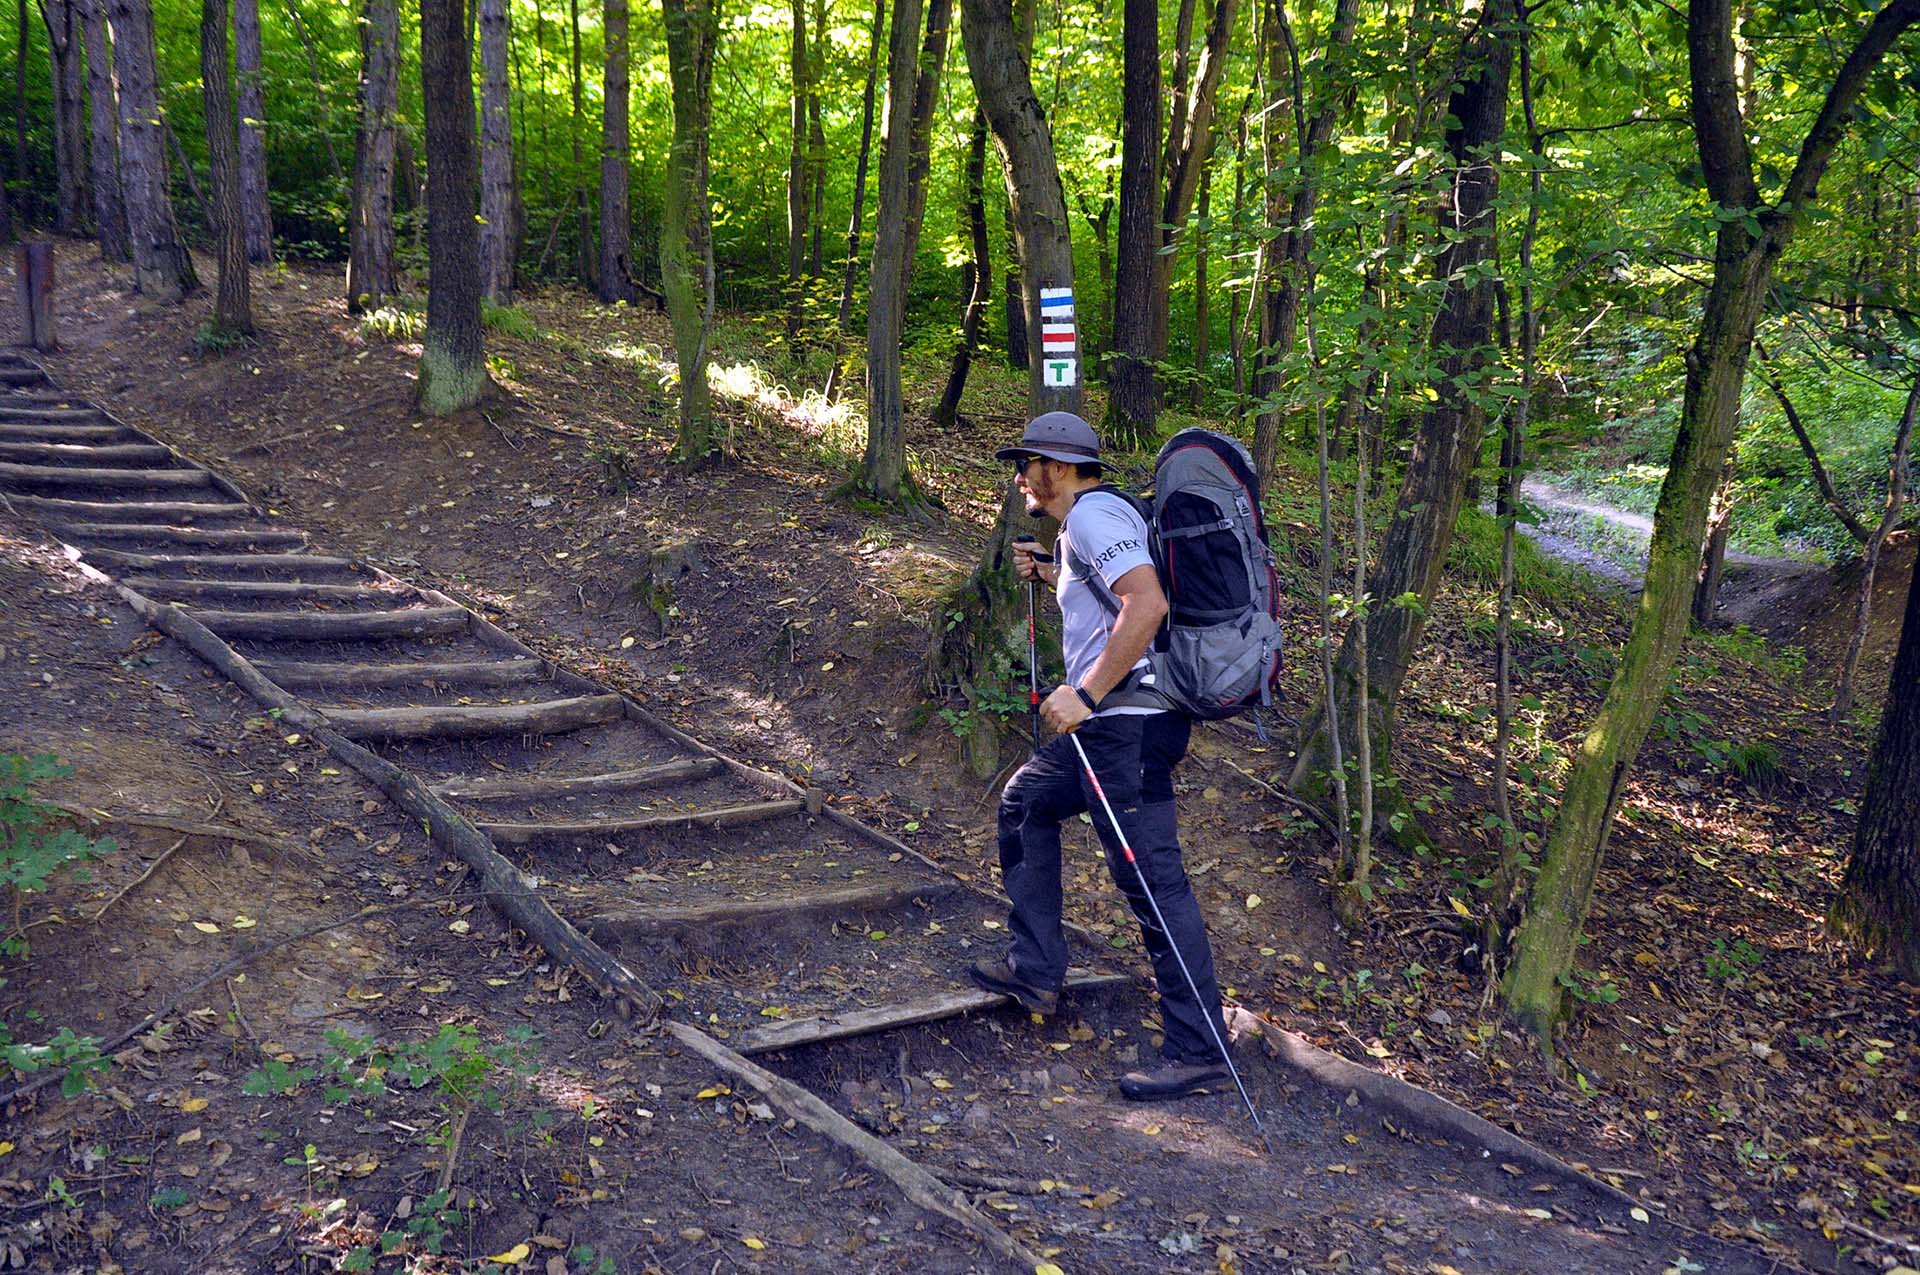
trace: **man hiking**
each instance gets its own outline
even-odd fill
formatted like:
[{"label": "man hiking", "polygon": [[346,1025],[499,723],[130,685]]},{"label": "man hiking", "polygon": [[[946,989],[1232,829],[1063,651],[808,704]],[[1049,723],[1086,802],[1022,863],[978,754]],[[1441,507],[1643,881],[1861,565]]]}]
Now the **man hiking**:
[{"label": "man hiking", "polygon": [[[1067,680],[1045,697],[1040,714],[1057,735],[1015,773],[1004,790],[997,817],[1002,880],[1011,902],[1009,952],[999,960],[977,962],[968,973],[983,988],[1010,996],[1033,1013],[1054,1013],[1068,968],[1063,920],[1061,822],[1090,810],[1113,877],[1139,921],[1156,976],[1164,1031],[1163,1061],[1122,1077],[1118,1088],[1129,1099],[1146,1100],[1187,1095],[1230,1076],[1219,1045],[1222,1008],[1204,922],[1185,873],[1177,836],[1172,770],[1186,752],[1192,722],[1182,713],[1136,704],[1102,704],[1115,690],[1151,681],[1146,653],[1169,609],[1151,557],[1148,526],[1129,500],[1102,485],[1103,466],[1094,429],[1073,413],[1049,412],[1031,421],[1018,445],[998,450],[995,458],[1012,461],[1031,517],[1052,516],[1061,524],[1052,563],[1037,560],[1032,541],[1014,544],[1016,575],[1056,585]],[[1076,735],[1138,860],[1129,865],[1068,735]],[[1116,615],[1103,606],[1086,574],[1095,571],[1118,604]],[[1163,932],[1142,889],[1142,873],[1166,924]]]}]

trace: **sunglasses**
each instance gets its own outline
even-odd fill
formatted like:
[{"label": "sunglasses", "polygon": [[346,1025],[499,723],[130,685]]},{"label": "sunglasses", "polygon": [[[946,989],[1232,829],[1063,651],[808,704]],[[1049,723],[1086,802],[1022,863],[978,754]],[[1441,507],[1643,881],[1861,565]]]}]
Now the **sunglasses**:
[{"label": "sunglasses", "polygon": [[1028,467],[1036,461],[1045,459],[1037,455],[1029,455],[1013,460],[1013,471],[1016,477],[1024,475]]}]

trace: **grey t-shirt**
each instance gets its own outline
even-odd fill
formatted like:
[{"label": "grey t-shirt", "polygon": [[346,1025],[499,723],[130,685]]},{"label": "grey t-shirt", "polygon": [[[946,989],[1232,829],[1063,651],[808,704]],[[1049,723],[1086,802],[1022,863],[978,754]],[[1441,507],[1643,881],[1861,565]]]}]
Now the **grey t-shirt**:
[{"label": "grey t-shirt", "polygon": [[[1130,570],[1152,563],[1148,527],[1130,502],[1108,491],[1088,491],[1076,499],[1062,525],[1055,557],[1060,566],[1056,581],[1056,597],[1062,613],[1063,652],[1069,685],[1078,685],[1093,670],[1111,635],[1115,618],[1103,607],[1092,586],[1076,576],[1075,562],[1096,571],[1109,589]],[[1099,716],[1155,713],[1162,710],[1146,707],[1110,707],[1100,710]],[[1143,670],[1148,662],[1144,655],[1134,668]]]}]

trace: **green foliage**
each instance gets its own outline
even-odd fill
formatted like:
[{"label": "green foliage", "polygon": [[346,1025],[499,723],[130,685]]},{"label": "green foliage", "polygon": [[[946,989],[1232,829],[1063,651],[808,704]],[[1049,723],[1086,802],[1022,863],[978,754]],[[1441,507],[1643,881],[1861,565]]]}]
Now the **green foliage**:
[{"label": "green foliage", "polygon": [[523,311],[512,306],[500,306],[482,297],[482,321],[485,328],[503,335],[526,341],[539,340],[542,334],[536,323]]},{"label": "green foliage", "polygon": [[[90,839],[71,826],[48,831],[68,816],[58,808],[33,797],[34,785],[74,773],[51,754],[0,753],[0,882],[6,885],[13,921],[13,932],[0,946],[0,950],[14,955],[27,950],[20,916],[25,895],[45,891],[52,877],[63,869],[99,859],[118,848],[111,839]],[[77,869],[76,879],[87,880],[84,869]]]},{"label": "green foliage", "polygon": [[[1485,588],[1498,590],[1500,578],[1504,530],[1498,517],[1475,508],[1462,509],[1449,552],[1448,569],[1451,574]],[[1585,594],[1585,588],[1580,575],[1560,562],[1545,555],[1534,542],[1523,534],[1516,540],[1515,565],[1515,595],[1543,603],[1562,603]]]},{"label": "green foliage", "polygon": [[0,1025],[0,1065],[13,1072],[28,1074],[50,1067],[63,1070],[61,1092],[68,1097],[77,1096],[95,1083],[98,1076],[109,1068],[112,1063],[99,1052],[100,1037],[76,1035],[70,1028],[63,1027],[44,1043],[15,1042],[9,1029]]},{"label": "green foliage", "polygon": [[1743,939],[1736,939],[1731,945],[1723,938],[1716,938],[1703,957],[1704,972],[1710,980],[1736,985],[1744,982],[1747,972],[1759,966],[1765,960],[1765,952]]},{"label": "green foliage", "polygon": [[424,335],[426,318],[424,308],[411,308],[395,301],[364,313],[355,325],[357,334],[366,339],[377,339],[395,342],[417,342]]}]

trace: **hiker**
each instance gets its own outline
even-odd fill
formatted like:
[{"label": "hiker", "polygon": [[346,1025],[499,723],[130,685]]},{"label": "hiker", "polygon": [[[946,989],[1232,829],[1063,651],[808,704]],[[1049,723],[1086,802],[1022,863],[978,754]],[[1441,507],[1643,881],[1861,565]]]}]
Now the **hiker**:
[{"label": "hiker", "polygon": [[[1011,948],[1002,959],[977,961],[968,972],[976,983],[1042,1015],[1055,1013],[1068,968],[1063,924],[1061,821],[1091,810],[1111,874],[1140,922],[1158,985],[1164,1036],[1161,1064],[1124,1075],[1118,1087],[1125,1098],[1143,1100],[1183,1096],[1229,1077],[1218,1039],[1223,1012],[1205,926],[1182,865],[1171,773],[1186,752],[1192,722],[1183,713],[1137,704],[1103,706],[1103,700],[1123,686],[1135,692],[1150,677],[1146,652],[1169,609],[1149,549],[1149,527],[1128,499],[1102,484],[1103,466],[1094,429],[1073,413],[1049,412],[1030,422],[1019,445],[998,450],[995,458],[1013,461],[1030,517],[1051,516],[1061,524],[1053,563],[1038,560],[1033,542],[1015,543],[1014,571],[1022,580],[1054,583],[1063,621],[1062,640],[1068,680],[1045,697],[1040,712],[1057,737],[1039,749],[1008,781],[999,807],[998,834],[1003,883],[1010,899]],[[1137,856],[1138,870],[1126,863],[1067,734],[1076,734]],[[1076,566],[1095,571],[1118,604],[1114,615]],[[1143,872],[1169,932],[1161,932],[1141,888]],[[1190,988],[1168,939],[1177,944],[1200,997]]]}]

